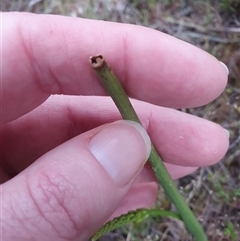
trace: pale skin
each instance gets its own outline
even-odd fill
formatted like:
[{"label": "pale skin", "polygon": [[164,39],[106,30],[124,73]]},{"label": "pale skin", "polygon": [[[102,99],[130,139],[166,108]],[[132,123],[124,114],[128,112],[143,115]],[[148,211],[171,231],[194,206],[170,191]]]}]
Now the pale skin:
[{"label": "pale skin", "polygon": [[[223,157],[227,150],[229,141],[226,131],[218,125],[200,118],[185,114],[170,108],[194,107],[206,104],[220,95],[226,86],[227,72],[217,59],[195,47],[172,37],[143,27],[55,16],[3,13],[2,34],[2,90],[1,95],[2,117],[1,181],[2,211],[1,219],[4,240],[44,240],[86,240],[111,216],[115,216],[132,209],[149,206],[154,202],[157,192],[157,186],[150,170],[146,167],[127,184],[123,187],[114,185],[101,167],[97,165],[86,149],[88,136],[102,128],[104,124],[120,119],[120,115],[109,97],[103,97],[104,91],[88,63],[89,56],[101,52],[111,65],[129,95],[136,99],[133,103],[136,110],[173,178],[178,178],[193,172],[199,167],[215,164]],[[130,160],[123,160],[128,166]],[[63,94],[50,97],[53,94]]]}]

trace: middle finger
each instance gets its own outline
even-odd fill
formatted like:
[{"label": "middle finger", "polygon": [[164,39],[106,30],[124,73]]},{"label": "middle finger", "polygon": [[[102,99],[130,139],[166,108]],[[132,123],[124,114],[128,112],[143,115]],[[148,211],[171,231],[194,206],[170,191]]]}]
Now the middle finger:
[{"label": "middle finger", "polygon": [[[120,114],[109,97],[87,97],[53,96],[36,109],[15,121],[5,125],[2,131],[2,137],[4,141],[2,144],[2,150],[4,159],[3,163],[4,167],[17,173],[21,171],[43,154],[71,138],[81,133],[89,130],[103,124],[108,123],[121,118]],[[183,113],[179,111],[153,105],[143,102],[134,100],[132,102],[144,126],[147,130],[156,148],[165,162],[181,166],[198,167],[213,164],[221,159],[228,147],[228,137],[225,130],[221,126],[203,119]]]}]

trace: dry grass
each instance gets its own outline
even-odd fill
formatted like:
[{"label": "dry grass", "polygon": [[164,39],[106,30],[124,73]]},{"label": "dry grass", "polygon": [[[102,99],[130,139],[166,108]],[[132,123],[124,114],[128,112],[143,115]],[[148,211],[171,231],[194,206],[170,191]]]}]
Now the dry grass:
[{"label": "dry grass", "polygon": [[[212,120],[220,124],[230,132],[230,148],[225,158],[217,164],[211,167],[202,168],[196,173],[178,181],[179,189],[202,224],[210,241],[221,241],[240,240],[240,139],[240,0],[197,1],[179,0],[175,1],[171,0],[158,1],[154,0],[135,0],[130,1],[122,0],[102,0],[98,1],[76,0],[52,0],[2,0],[1,5],[2,11],[27,11],[39,13],[48,13],[107,20],[142,25],[164,32],[191,43],[209,52],[228,65],[230,72],[228,85],[224,93],[214,102],[206,106],[193,109],[183,109],[183,111]],[[141,240],[182,241],[193,240],[185,231],[181,223],[173,220],[155,220],[151,219],[137,225],[119,229],[105,236],[101,240]],[[156,205],[169,206],[168,201],[164,198],[164,194],[160,190],[160,197]]]}]

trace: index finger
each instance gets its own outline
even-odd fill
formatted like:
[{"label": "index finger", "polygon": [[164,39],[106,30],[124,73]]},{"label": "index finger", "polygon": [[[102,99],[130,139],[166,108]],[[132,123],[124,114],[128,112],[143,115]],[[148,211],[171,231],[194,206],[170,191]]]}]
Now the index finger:
[{"label": "index finger", "polygon": [[33,109],[47,99],[50,94],[83,95],[105,95],[104,90],[98,81],[88,62],[89,56],[101,52],[112,67],[121,81],[129,96],[155,104],[170,107],[191,107],[205,104],[217,97],[224,89],[227,79],[227,74],[224,68],[217,59],[205,52],[189,44],[157,31],[138,26],[58,16],[27,14],[21,13],[4,13],[3,17],[2,32],[3,43],[2,56],[4,60],[2,70],[2,99],[3,123],[13,120]]}]

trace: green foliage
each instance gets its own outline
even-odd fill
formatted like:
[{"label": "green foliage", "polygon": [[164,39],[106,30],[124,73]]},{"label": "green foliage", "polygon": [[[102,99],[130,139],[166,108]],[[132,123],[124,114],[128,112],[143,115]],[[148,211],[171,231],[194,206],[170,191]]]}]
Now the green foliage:
[{"label": "green foliage", "polygon": [[235,189],[237,190],[233,190],[236,197],[240,197],[240,189]]},{"label": "green foliage", "polygon": [[228,182],[227,176],[225,175],[219,176],[221,175],[216,176],[208,175],[208,181],[211,183],[212,187],[213,192],[214,190],[215,195],[221,202],[229,205],[231,202],[233,200],[239,197],[240,195],[240,189],[236,189],[230,188],[227,186]]},{"label": "green foliage", "polygon": [[224,235],[231,238],[232,241],[236,241],[237,239],[237,235],[234,230],[234,226],[232,222],[228,222],[227,225],[224,230]]},{"label": "green foliage", "polygon": [[221,0],[220,6],[221,10],[225,11],[229,11],[234,12],[235,10],[234,5],[238,3],[238,4],[240,3],[239,0],[238,1],[236,0]]}]

